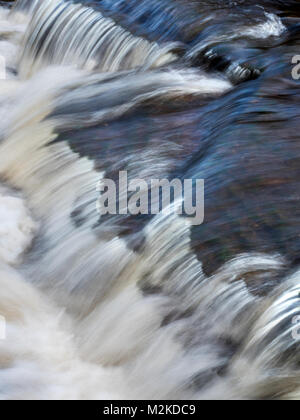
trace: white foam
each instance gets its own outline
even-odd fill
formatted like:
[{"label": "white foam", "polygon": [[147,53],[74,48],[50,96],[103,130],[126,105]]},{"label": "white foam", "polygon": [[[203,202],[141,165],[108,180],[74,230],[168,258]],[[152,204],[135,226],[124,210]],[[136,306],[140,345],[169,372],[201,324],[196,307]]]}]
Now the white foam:
[{"label": "white foam", "polygon": [[265,13],[267,19],[266,22],[250,27],[241,29],[241,33],[246,36],[253,38],[260,39],[265,39],[273,36],[276,37],[280,36],[286,29],[281,20],[277,15],[270,13]]},{"label": "white foam", "polygon": [[7,195],[2,195],[0,192],[0,259],[9,264],[15,264],[19,262],[23,253],[31,244],[36,229],[36,225],[30,216],[26,208],[22,199],[20,198]]}]

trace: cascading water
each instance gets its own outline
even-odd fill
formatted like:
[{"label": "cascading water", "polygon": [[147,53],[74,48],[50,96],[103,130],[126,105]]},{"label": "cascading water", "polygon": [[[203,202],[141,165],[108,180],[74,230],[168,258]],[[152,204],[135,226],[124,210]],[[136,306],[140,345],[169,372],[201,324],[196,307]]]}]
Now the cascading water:
[{"label": "cascading water", "polygon": [[113,72],[141,67],[145,69],[162,65],[176,59],[176,55],[171,52],[176,47],[173,43],[160,48],[157,43],[151,43],[141,38],[135,37],[119,26],[111,19],[103,17],[101,13],[93,11],[93,9],[69,2],[56,2],[45,0],[42,4],[36,3],[31,12],[33,17],[31,24],[25,37],[23,55],[21,66],[21,74],[25,75],[29,68],[39,68],[42,64],[47,65],[53,64],[68,65],[73,64],[78,67],[84,66],[91,70],[97,68],[97,70]]},{"label": "cascading water", "polygon": [[[298,17],[294,2],[242,2],[165,0],[121,1],[74,2],[55,0],[18,0],[12,10],[0,6],[0,55],[5,65],[5,78],[0,83],[0,399],[255,399],[270,398],[299,399],[299,358],[300,330],[295,323],[300,316],[300,299],[298,182],[300,153],[298,143],[300,85],[291,76],[291,57],[300,46]],[[137,216],[116,214],[99,217],[97,184],[105,178],[117,181],[120,171],[127,171],[129,179],[205,179],[205,219],[202,225],[192,226],[190,219],[172,212]],[[5,324],[5,338],[1,337],[1,319]]]}]

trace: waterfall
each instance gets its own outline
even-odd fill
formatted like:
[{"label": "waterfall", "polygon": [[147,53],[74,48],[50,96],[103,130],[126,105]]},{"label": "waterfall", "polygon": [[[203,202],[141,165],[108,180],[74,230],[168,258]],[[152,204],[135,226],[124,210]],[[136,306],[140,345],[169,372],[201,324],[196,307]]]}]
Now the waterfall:
[{"label": "waterfall", "polygon": [[[248,9],[239,22],[249,43],[244,53],[255,68],[256,58],[267,70],[261,79],[234,86],[218,67],[190,66],[192,61],[211,36],[193,45],[164,40],[150,41],[118,23],[103,10],[76,2],[56,0],[19,0],[12,11],[0,7],[0,55],[3,59],[6,77],[0,86],[0,399],[273,399],[299,399],[299,374],[300,314],[297,217],[298,130],[299,110],[295,82],[284,78],[277,60],[280,54],[290,58],[290,49],[283,48],[288,33],[278,17],[263,27],[254,7],[253,19],[263,35],[258,41],[248,29]],[[175,213],[176,202],[156,214],[99,214],[97,207],[99,196],[98,185],[105,179],[117,182],[120,171],[127,171],[129,180],[177,179],[206,180],[204,225],[192,226],[190,218]],[[163,3],[172,14],[172,27],[181,20],[175,0],[170,10],[168,1]],[[195,16],[196,3],[180,2],[179,8],[188,7],[186,17]],[[240,42],[241,37],[225,36],[227,43]],[[233,4],[233,16],[237,15],[239,5]],[[160,11],[159,20],[168,19]],[[266,42],[261,50],[257,42]]]},{"label": "waterfall", "polygon": [[176,51],[177,43],[170,43],[162,46],[133,35],[116,24],[112,19],[104,17],[100,12],[96,12],[91,8],[69,2],[54,0],[46,0],[42,2],[36,2],[29,8],[32,18],[25,36],[20,68],[20,72],[24,77],[28,76],[28,71],[35,72],[38,68],[52,64],[71,65],[104,72],[113,72],[137,68],[146,69],[158,67],[171,62],[177,59]]}]

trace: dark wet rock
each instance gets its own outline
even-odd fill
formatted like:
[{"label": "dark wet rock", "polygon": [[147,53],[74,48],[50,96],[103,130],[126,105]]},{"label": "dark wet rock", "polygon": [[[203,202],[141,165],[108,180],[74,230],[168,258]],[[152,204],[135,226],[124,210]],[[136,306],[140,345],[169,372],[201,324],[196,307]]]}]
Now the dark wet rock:
[{"label": "dark wet rock", "polygon": [[198,54],[195,54],[191,59],[191,64],[194,66],[200,66],[204,67],[208,71],[217,71],[225,73],[229,80],[234,84],[238,84],[246,81],[253,80],[257,79],[261,74],[261,70],[252,66],[247,63],[241,63],[233,61],[229,58],[219,52],[217,48],[207,48]]},{"label": "dark wet rock", "polygon": [[0,2],[0,6],[5,7],[7,7],[11,8],[13,6],[14,2],[13,0],[1,0]]}]

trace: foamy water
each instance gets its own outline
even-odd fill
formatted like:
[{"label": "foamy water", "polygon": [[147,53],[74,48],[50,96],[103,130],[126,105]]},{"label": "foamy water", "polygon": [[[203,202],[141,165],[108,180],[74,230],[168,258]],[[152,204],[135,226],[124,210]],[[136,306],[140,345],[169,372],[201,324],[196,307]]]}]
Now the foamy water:
[{"label": "foamy water", "polygon": [[[0,341],[0,399],[157,399],[262,398],[266,397],[299,398],[298,372],[294,368],[298,361],[297,348],[300,339],[292,337],[293,319],[299,312],[299,273],[284,274],[285,260],[281,255],[255,252],[239,254],[210,276],[206,275],[192,248],[189,220],[175,215],[157,215],[142,228],[143,246],[138,250],[130,246],[114,225],[98,226],[96,184],[106,174],[93,161],[70,147],[68,141],[55,142],[61,133],[97,127],[118,119],[153,101],[175,101],[179,98],[217,98],[233,88],[227,77],[181,66],[170,66],[174,59],[170,48],[148,42],[123,31],[112,21],[106,21],[96,12],[80,6],[69,6],[57,19],[52,12],[57,0],[48,0],[36,11],[31,22],[28,9],[12,13],[0,8],[0,35],[5,34],[5,41],[0,41],[0,52],[6,59],[8,77],[0,82],[0,314],[6,320],[6,338]],[[277,288],[266,298],[254,295],[247,286],[247,278],[271,280],[275,275],[286,279],[284,285]],[[110,25],[113,47],[103,55],[103,61],[90,65],[94,50],[103,48],[102,25]],[[272,35],[280,35],[282,28],[270,15],[271,22],[258,27],[264,34],[271,24]],[[278,334],[278,325],[284,325],[284,331]],[[74,25],[67,26],[71,13]],[[60,38],[55,37],[57,28],[61,31]],[[49,34],[46,42],[43,30]]]}]

